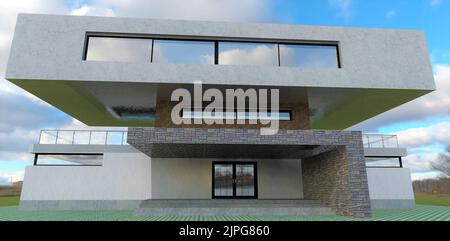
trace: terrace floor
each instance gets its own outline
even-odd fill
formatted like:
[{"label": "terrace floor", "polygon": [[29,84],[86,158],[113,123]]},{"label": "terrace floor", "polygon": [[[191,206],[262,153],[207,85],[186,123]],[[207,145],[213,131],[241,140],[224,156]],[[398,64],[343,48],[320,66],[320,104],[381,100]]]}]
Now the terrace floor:
[{"label": "terrace floor", "polygon": [[0,221],[38,221],[42,220],[61,221],[150,221],[450,221],[450,207],[446,206],[432,206],[418,205],[413,209],[388,209],[373,210],[373,217],[361,219],[334,215],[314,216],[292,216],[288,215],[278,216],[183,216],[170,216],[166,217],[150,216],[134,216],[132,210],[126,211],[19,211],[17,206],[0,207]]}]

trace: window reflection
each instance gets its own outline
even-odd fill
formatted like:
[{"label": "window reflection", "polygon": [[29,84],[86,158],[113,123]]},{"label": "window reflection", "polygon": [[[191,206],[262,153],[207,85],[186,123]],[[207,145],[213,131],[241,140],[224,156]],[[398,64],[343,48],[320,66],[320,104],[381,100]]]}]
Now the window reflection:
[{"label": "window reflection", "polygon": [[102,165],[103,155],[99,154],[36,154],[36,161],[35,165],[48,165],[65,166],[70,165],[70,166],[74,165],[79,166],[95,166]]},{"label": "window reflection", "polygon": [[[214,65],[217,60],[219,65],[242,65],[265,66],[311,67],[339,68],[338,55],[338,50],[336,45],[294,44],[289,44],[223,41],[205,40],[179,40],[175,39],[171,40],[138,38],[112,37],[92,37],[89,37],[86,55],[86,60],[93,61],[143,62],[165,63],[176,64],[201,64]],[[214,49],[217,43],[218,49]]]},{"label": "window reflection", "polygon": [[394,158],[386,157],[366,157],[366,167],[401,167],[400,164],[400,157],[392,157]]},{"label": "window reflection", "polygon": [[154,40],[153,55],[153,62],[156,63],[186,64],[214,64],[214,42],[210,41],[190,41],[168,40]]},{"label": "window reflection", "polygon": [[219,65],[247,65],[270,66],[278,66],[278,61],[277,44],[265,43],[255,43],[233,42],[219,42]]},{"label": "window reflection", "polygon": [[292,117],[291,116],[291,111],[283,111],[273,112],[269,110],[268,112],[263,112],[247,110],[235,110],[230,112],[224,111],[215,111],[210,113],[201,111],[194,110],[184,109],[182,113],[182,118],[189,119],[207,119],[240,120],[269,120],[286,121],[290,121]]},{"label": "window reflection", "polygon": [[89,37],[88,49],[87,50],[86,60],[93,61],[105,61],[128,62],[150,62],[151,51],[152,43],[152,39],[123,38],[102,37]]},{"label": "window reflection", "polygon": [[280,66],[299,67],[338,67],[337,46],[315,45],[304,45],[284,44],[280,44]]}]

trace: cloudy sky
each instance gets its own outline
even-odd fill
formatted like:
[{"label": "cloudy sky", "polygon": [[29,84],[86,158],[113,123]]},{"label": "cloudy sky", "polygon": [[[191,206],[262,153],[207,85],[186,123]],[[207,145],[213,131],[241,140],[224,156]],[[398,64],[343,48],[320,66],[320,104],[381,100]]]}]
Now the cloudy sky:
[{"label": "cloudy sky", "polygon": [[431,170],[429,165],[430,161],[435,160],[439,152],[443,152],[445,146],[450,145],[450,0],[422,0],[418,1],[404,0],[314,0],[174,0],[39,0],[22,0],[0,1],[0,183],[22,179],[24,167],[31,164],[33,156],[27,152],[29,144],[36,142],[41,129],[68,129],[85,128],[85,126],[62,112],[29,94],[5,80],[4,76],[17,13],[40,13],[105,16],[155,18],[278,23],[313,25],[346,26],[380,28],[420,29],[426,31],[437,87],[437,91],[358,125],[351,129],[361,129],[366,133],[398,134],[400,145],[409,148],[409,154],[404,164],[412,169],[414,179],[434,177],[438,174]]}]

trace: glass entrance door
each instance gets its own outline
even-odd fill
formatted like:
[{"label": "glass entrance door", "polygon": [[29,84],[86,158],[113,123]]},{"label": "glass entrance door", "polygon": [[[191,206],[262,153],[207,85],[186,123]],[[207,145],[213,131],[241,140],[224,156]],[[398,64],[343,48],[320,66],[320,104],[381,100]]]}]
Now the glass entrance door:
[{"label": "glass entrance door", "polygon": [[256,173],[256,163],[240,162],[233,163],[227,162],[214,162],[213,165],[213,187],[212,194],[213,198],[257,198]]}]

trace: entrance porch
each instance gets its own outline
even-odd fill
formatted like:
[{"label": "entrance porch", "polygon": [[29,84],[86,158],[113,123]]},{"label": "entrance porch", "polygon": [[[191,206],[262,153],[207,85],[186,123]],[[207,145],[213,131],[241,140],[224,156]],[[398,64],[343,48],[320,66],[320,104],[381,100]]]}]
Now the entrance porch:
[{"label": "entrance porch", "polygon": [[[220,213],[219,209],[208,209],[208,204],[226,206],[234,211],[255,213],[262,212],[288,212],[289,208],[304,208],[305,201],[300,199],[314,200],[316,205],[325,205],[337,214],[358,217],[366,217],[371,215],[370,203],[361,132],[339,131],[280,130],[278,134],[270,136],[261,136],[258,130],[247,129],[163,128],[128,128],[128,143],[152,158],[152,199],[179,199],[178,204],[186,209],[190,210],[186,199],[207,199],[198,204],[203,211],[195,209],[188,212]],[[289,200],[286,207],[278,206],[276,202],[268,204],[260,201],[265,199],[272,200]],[[250,198],[255,200],[243,200],[245,204],[222,199]],[[246,170],[244,175],[238,173],[235,168],[245,166]],[[152,206],[157,204],[152,203],[149,208],[156,212],[165,213]],[[262,167],[259,162],[267,163],[266,169]],[[302,213],[303,209],[290,211]],[[261,211],[260,205],[265,206],[265,211]],[[221,185],[215,185],[220,180]],[[258,162],[253,166],[252,162]],[[216,201],[217,196],[221,199]]]}]

